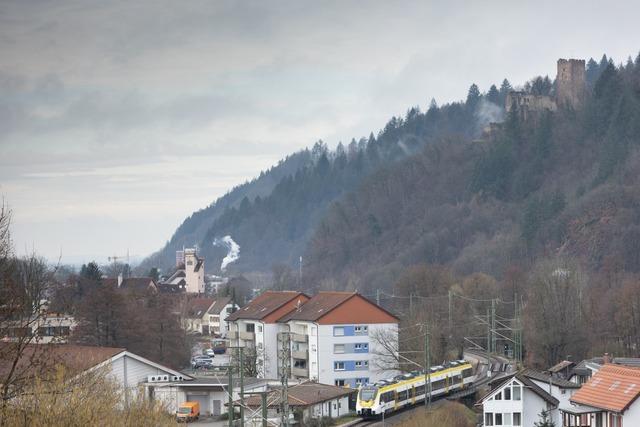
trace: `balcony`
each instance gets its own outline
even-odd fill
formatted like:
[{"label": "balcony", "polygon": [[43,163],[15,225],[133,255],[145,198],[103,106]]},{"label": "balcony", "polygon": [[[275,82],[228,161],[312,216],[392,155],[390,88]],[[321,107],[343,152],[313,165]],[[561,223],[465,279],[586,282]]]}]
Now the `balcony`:
[{"label": "balcony", "polygon": [[304,343],[308,342],[308,335],[301,334],[295,333],[291,333],[291,339],[293,342],[297,342]]},{"label": "balcony", "polygon": [[243,340],[254,341],[255,339],[255,333],[253,332],[240,331],[239,334],[239,338]]},{"label": "balcony", "polygon": [[292,369],[291,367],[291,372],[292,376],[299,377],[303,377],[308,378],[308,369],[306,368],[297,368],[293,367]]},{"label": "balcony", "polygon": [[297,359],[307,360],[308,355],[307,354],[307,350],[301,350],[295,351],[295,350],[291,352],[292,358]]}]

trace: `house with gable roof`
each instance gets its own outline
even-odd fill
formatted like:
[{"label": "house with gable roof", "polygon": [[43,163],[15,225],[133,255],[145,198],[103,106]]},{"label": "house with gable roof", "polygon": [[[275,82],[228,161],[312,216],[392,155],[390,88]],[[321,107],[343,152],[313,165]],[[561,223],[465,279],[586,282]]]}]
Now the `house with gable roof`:
[{"label": "house with gable roof", "polygon": [[548,411],[551,420],[555,422],[555,426],[560,426],[560,418],[559,405],[568,404],[570,398],[581,386],[566,380],[529,369],[525,369],[518,372],[497,379],[491,382],[491,390],[478,404],[483,407],[483,426],[526,427],[534,427],[536,422],[540,421],[539,416],[543,411]]},{"label": "house with gable roof", "polygon": [[565,427],[631,427],[640,426],[640,404],[638,400],[640,393],[640,368],[606,363],[571,397],[569,403],[560,407],[562,422],[556,424]]}]

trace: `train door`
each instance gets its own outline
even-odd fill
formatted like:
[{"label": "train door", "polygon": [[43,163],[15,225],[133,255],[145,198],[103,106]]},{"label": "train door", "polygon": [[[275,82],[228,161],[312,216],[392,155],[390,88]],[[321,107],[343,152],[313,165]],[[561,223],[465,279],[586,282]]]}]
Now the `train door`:
[{"label": "train door", "polygon": [[416,398],[415,385],[412,385],[412,388],[410,390],[412,400],[412,404],[415,404],[416,402]]}]

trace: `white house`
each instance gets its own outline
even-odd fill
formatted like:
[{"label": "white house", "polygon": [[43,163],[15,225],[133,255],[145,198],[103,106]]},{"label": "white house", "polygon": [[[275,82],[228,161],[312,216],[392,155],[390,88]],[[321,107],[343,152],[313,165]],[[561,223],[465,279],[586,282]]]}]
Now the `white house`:
[{"label": "white house", "polygon": [[568,404],[561,405],[560,409],[562,417],[562,423],[557,423],[558,426],[569,427],[621,427],[640,426],[640,404],[637,399],[640,395],[640,368],[607,363],[594,373],[590,380],[583,385],[581,389],[572,396]]},{"label": "white house", "polygon": [[540,415],[543,411],[547,411],[551,420],[555,422],[556,426],[560,426],[561,416],[559,406],[568,403],[573,394],[581,386],[563,379],[554,377],[535,371],[526,369],[499,379],[492,384],[493,388],[479,403],[483,408],[483,418],[484,426],[525,427],[534,427],[536,422],[540,421]]},{"label": "white house", "polygon": [[206,335],[210,335],[210,318],[208,312],[216,302],[213,298],[201,297],[193,297],[187,296],[184,302],[184,307],[182,319],[183,328],[188,332],[192,332]]},{"label": "white house", "polygon": [[[291,375],[297,378],[307,378],[325,384],[341,386],[357,387],[362,384],[372,383],[395,374],[382,361],[380,355],[389,351],[389,347],[397,349],[398,335],[398,318],[355,292],[320,292],[288,314],[282,317],[279,322],[285,325],[290,337],[291,345]],[[383,348],[381,341],[387,342],[387,348]]]},{"label": "white house", "polygon": [[[158,381],[150,381],[144,385],[151,399],[161,401],[171,411],[176,411],[181,404],[188,401],[196,401],[200,403],[200,410],[202,415],[220,415],[226,413],[228,408],[228,376],[206,376],[174,382]],[[270,381],[253,378],[244,378],[244,392],[249,393],[266,391]],[[237,379],[234,382],[232,399],[239,399],[240,388]]]},{"label": "white house", "polygon": [[[181,381],[192,377],[130,352],[123,348],[101,347],[62,344],[38,345],[34,344],[27,347],[22,357],[25,363],[30,363],[33,359],[38,361],[36,365],[38,370],[54,369],[58,366],[62,366],[72,375],[76,375],[97,370],[103,370],[106,375],[114,380],[121,387],[124,402],[145,390],[145,384],[151,377],[160,378],[164,381]],[[0,373],[7,367],[0,363]]]},{"label": "white house", "polygon": [[241,346],[248,349],[245,354],[254,353],[256,360],[258,376],[262,378],[278,378],[278,334],[283,331],[283,326],[278,320],[301,305],[310,298],[304,294],[296,291],[266,291],[255,298],[248,304],[229,315],[226,319],[229,325],[228,337],[232,346]]},{"label": "white house", "polygon": [[225,319],[239,308],[237,304],[233,303],[230,297],[216,297],[213,305],[209,309],[207,313],[209,325],[209,330],[210,334],[224,338],[226,338],[229,328],[228,323]]}]

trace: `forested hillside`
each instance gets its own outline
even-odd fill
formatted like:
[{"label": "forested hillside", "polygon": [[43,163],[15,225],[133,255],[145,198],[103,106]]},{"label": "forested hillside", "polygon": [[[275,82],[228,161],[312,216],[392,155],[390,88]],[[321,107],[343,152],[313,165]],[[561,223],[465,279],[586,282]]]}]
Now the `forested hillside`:
[{"label": "forested hillside", "polygon": [[[478,132],[479,124],[501,113],[498,107],[491,107],[479,120],[476,115],[481,97],[478,87],[473,85],[468,103],[455,103],[438,107],[434,102],[424,115],[417,107],[409,109],[405,117],[393,117],[378,134],[352,141],[345,146],[341,143],[332,151],[321,140],[310,149],[300,152],[285,161],[286,168],[280,166],[258,179],[281,177],[275,186],[262,186],[264,192],[248,191],[257,185],[253,182],[234,190],[208,208],[196,213],[185,221],[165,248],[145,263],[144,268],[151,266],[161,258],[165,262],[173,261],[173,251],[185,245],[199,244],[201,254],[207,258],[207,270],[216,271],[226,252],[224,248],[213,246],[214,239],[229,235],[241,246],[240,260],[228,267],[235,271],[269,271],[274,264],[293,264],[304,253],[316,226],[323,217],[329,204],[350,191],[355,191],[362,180],[378,170],[420,152],[426,145],[447,135],[462,139],[468,139]],[[503,99],[510,85],[505,81],[501,92],[496,90],[496,96]]]},{"label": "forested hillside", "polygon": [[[315,233],[309,249],[310,275],[314,283],[329,287],[389,288],[407,266],[422,263],[447,265],[463,275],[482,271],[500,279],[512,265],[526,269],[539,257],[561,255],[577,258],[592,272],[612,262],[633,273],[640,269],[640,59],[617,67],[605,58],[599,64],[590,60],[587,72],[590,95],[580,109],[559,108],[557,112],[541,114],[539,118],[525,122],[512,113],[497,131],[480,141],[449,135],[426,147],[421,153],[395,165],[390,165],[369,178],[355,191],[333,204]],[[551,94],[554,88],[539,77],[526,86],[527,91],[544,90]],[[428,114],[419,117],[426,121]]]}]

